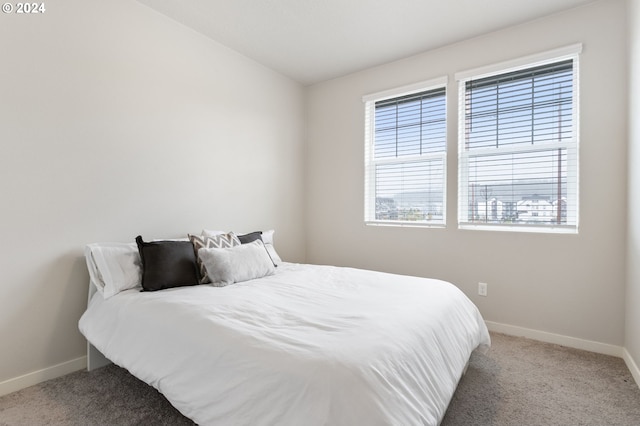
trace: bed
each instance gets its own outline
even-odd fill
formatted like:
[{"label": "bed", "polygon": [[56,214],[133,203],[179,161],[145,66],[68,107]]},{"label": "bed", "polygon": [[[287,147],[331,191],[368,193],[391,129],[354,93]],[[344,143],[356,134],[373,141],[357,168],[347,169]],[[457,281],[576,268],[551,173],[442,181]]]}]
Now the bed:
[{"label": "bed", "polygon": [[100,354],[160,391],[181,413],[201,425],[437,425],[442,419],[471,354],[477,348],[485,349],[491,344],[488,331],[476,306],[454,285],[439,280],[397,275],[351,268],[278,262],[275,273],[225,286],[196,285],[141,292],[139,287],[122,289],[106,297],[104,292],[96,291],[101,266],[92,255],[100,245],[94,245],[86,250],[91,279],[88,308],[80,319],[79,328],[89,341],[89,366]]}]

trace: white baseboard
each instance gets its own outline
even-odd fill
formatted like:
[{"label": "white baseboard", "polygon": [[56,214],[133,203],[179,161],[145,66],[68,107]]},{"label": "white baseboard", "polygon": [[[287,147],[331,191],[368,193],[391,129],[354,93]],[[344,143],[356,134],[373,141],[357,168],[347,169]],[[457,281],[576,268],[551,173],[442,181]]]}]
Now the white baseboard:
[{"label": "white baseboard", "polygon": [[87,364],[87,357],[83,356],[72,360],[39,370],[14,378],[1,382],[0,383],[0,396],[8,394],[48,380],[63,376],[70,373],[80,370],[85,369]]},{"label": "white baseboard", "polygon": [[623,347],[587,340],[552,333],[510,325],[489,321],[485,321],[488,329],[496,332],[514,336],[520,336],[540,341],[588,351],[608,355],[615,356],[621,358],[623,357]]},{"label": "white baseboard", "polygon": [[626,348],[623,348],[623,354],[622,358],[623,358],[633,377],[637,385],[640,387],[640,369],[634,360],[629,353]]}]

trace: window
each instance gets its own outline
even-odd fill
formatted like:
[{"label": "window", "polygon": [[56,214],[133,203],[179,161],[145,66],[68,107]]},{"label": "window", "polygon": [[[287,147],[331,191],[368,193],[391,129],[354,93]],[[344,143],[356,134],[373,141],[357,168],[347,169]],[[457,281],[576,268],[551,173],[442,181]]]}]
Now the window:
[{"label": "window", "polygon": [[365,222],[369,224],[394,225],[441,226],[445,225],[446,161],[446,78],[443,78],[365,97],[365,184]]},{"label": "window", "polygon": [[459,81],[459,204],[458,218],[460,228],[501,229],[553,232],[578,232],[578,164],[577,79],[579,47],[570,47],[570,53],[525,65],[477,75],[473,71],[457,77]]}]

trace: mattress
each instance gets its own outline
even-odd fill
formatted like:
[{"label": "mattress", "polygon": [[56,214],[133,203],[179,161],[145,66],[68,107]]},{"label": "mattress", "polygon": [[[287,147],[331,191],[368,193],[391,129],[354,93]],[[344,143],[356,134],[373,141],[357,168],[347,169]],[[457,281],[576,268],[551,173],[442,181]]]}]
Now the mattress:
[{"label": "mattress", "polygon": [[222,287],[204,285],[177,288],[154,292],[124,291],[106,300],[97,292],[79,322],[80,330],[88,340],[110,360],[157,389],[182,413],[201,425],[436,425],[441,421],[472,351],[490,345],[488,331],[476,306],[455,286],[444,281],[339,267],[282,263],[275,275]]}]

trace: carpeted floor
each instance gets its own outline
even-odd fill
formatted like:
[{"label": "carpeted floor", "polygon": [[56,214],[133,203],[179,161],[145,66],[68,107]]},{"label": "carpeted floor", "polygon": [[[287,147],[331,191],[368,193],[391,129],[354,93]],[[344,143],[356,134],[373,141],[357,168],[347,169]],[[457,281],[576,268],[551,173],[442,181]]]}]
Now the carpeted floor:
[{"label": "carpeted floor", "polygon": [[561,426],[582,425],[605,426],[640,426],[640,390],[622,359],[516,337],[492,333],[492,346],[487,354],[473,353],[470,365],[455,394],[441,426],[466,425],[494,425]]},{"label": "carpeted floor", "polygon": [[[493,345],[487,354],[474,353],[468,371],[461,381],[441,426],[468,425],[564,425],[623,425],[640,426],[640,391],[622,359],[514,337],[492,333]],[[82,371],[43,383],[0,398],[0,426],[70,425],[189,425],[194,424],[181,415],[154,389],[133,377],[121,368],[111,365],[90,373]]]}]

